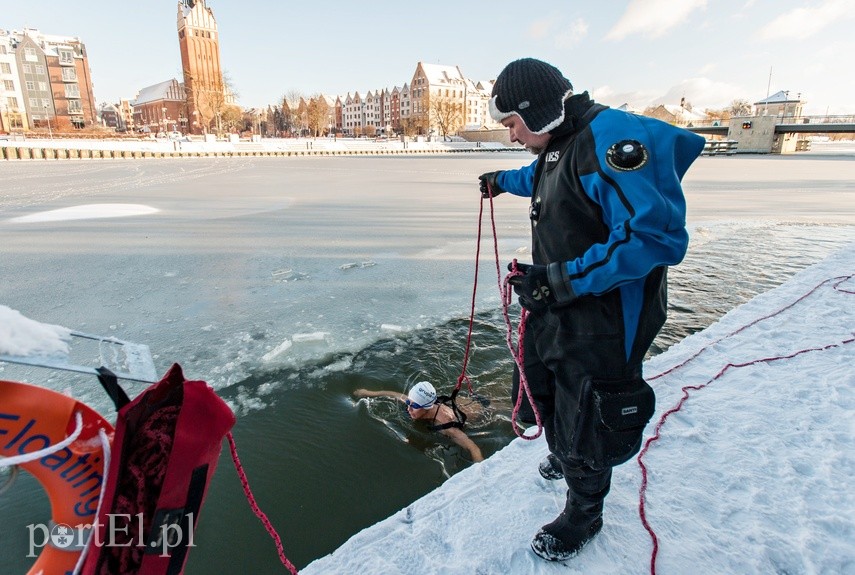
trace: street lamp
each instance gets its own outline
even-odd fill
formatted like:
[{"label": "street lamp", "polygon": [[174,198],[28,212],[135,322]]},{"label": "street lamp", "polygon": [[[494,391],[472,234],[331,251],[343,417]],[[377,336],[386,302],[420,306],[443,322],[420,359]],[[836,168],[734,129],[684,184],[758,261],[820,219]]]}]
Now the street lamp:
[{"label": "street lamp", "polygon": [[50,122],[49,112],[49,108],[47,104],[44,104],[43,107],[45,111],[45,115],[47,120],[49,131],[49,139],[53,140],[52,139],[52,130]]}]

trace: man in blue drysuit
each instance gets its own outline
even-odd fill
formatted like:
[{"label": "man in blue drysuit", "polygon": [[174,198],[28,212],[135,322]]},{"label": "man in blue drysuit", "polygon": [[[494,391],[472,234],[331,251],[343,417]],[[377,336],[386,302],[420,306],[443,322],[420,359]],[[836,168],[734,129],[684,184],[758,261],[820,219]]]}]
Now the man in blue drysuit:
[{"label": "man in blue drysuit", "polygon": [[[704,148],[704,138],[656,120],[612,109],[592,101],[586,93],[574,94],[571,84],[554,65],[528,57],[508,63],[495,82],[490,103],[491,117],[508,128],[511,141],[523,144],[538,157],[531,165],[520,169],[486,173],[479,177],[483,197],[505,193],[531,198],[532,264],[517,264],[520,274],[511,280],[521,305],[529,311],[524,340],[523,370],[543,423],[550,454],[540,465],[540,474],[549,479],[564,478],[568,486],[565,508],[554,521],[542,527],[531,542],[534,553],[547,560],[563,561],[573,556],[602,529],[603,500],[609,491],[613,467],[626,461],[639,451],[644,426],[654,414],[654,392],[642,377],[642,360],[666,318],[666,270],[683,259],[688,243],[681,178]],[[514,395],[522,392],[515,369]]]}]

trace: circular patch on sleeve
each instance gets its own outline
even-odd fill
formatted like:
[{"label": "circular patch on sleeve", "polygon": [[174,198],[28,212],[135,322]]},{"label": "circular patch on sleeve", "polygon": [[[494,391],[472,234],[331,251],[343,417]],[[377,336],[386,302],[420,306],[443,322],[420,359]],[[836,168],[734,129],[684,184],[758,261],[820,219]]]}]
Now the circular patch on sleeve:
[{"label": "circular patch on sleeve", "polygon": [[622,140],[612,145],[606,152],[606,161],[609,166],[616,170],[623,171],[631,171],[639,169],[645,165],[649,159],[649,155],[645,146],[636,140]]}]

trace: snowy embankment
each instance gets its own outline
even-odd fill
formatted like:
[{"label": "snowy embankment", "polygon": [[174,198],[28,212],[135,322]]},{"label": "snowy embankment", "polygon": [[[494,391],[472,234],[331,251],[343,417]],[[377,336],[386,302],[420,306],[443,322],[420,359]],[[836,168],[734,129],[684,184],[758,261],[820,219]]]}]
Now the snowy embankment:
[{"label": "snowy embankment", "polygon": [[[452,477],[444,485],[387,519],[355,535],[332,554],[316,560],[301,571],[305,575],[337,573],[431,574],[546,573],[623,574],[650,573],[656,539],[655,573],[855,573],[855,429],[851,423],[855,402],[855,245],[851,245],[771,291],[728,313],[720,321],[647,362],[644,373],[657,392],[657,411],[645,434],[648,447],[640,462],[636,458],[615,470],[612,490],[606,501],[603,532],[575,558],[563,564],[543,562],[529,550],[529,541],[540,526],[552,520],[564,506],[564,482],[547,482],[538,475],[537,464],[546,453],[546,442],[516,440],[500,452]],[[650,532],[640,520],[640,492],[646,467],[645,514]],[[659,438],[652,441],[657,424],[661,424]]]}]

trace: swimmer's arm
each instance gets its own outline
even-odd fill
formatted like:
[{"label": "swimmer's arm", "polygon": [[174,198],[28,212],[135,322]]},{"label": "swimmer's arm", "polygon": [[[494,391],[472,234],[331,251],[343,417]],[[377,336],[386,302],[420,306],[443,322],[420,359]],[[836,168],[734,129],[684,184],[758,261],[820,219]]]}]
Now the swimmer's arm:
[{"label": "swimmer's arm", "polygon": [[441,431],[447,436],[460,446],[468,451],[471,457],[474,462],[480,462],[484,459],[479,447],[464,432],[457,428],[449,428]]},{"label": "swimmer's arm", "polygon": [[402,402],[406,401],[406,396],[401,393],[393,391],[374,391],[360,388],[353,391],[353,396],[357,398],[386,397],[396,399]]}]

